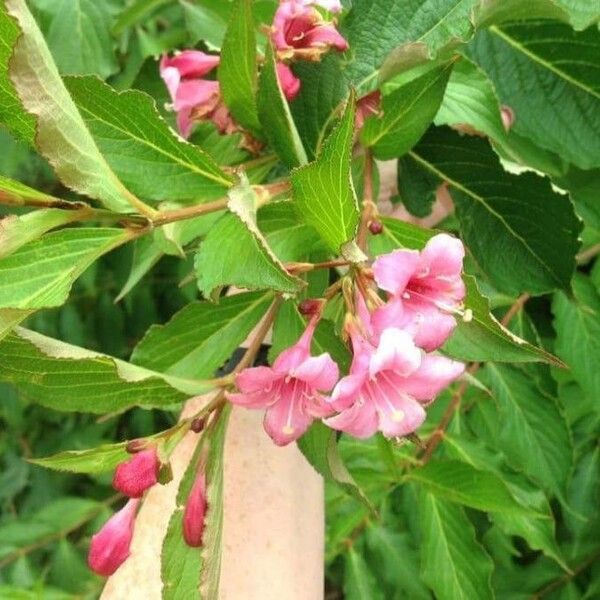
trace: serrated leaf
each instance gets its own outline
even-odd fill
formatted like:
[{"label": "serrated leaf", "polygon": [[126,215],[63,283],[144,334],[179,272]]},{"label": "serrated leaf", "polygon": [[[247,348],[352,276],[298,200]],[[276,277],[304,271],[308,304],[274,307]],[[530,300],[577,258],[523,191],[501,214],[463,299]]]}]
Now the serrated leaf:
[{"label": "serrated leaf", "polygon": [[410,470],[404,477],[410,481],[415,481],[437,497],[443,500],[461,504],[482,511],[535,516],[534,512],[520,505],[500,477],[488,470],[479,470],[466,463],[452,460],[432,460],[422,467]]},{"label": "serrated leaf", "polygon": [[[25,110],[35,117],[36,126],[35,145],[42,155],[46,157],[63,183],[75,191],[101,201],[110,209],[123,212],[140,207],[140,202],[119,181],[103,157],[86,127],[62,81],[39,29],[23,0],[3,0],[8,14],[15,18],[22,33],[14,43],[10,65],[10,79]],[[0,14],[4,28],[9,17]],[[14,21],[9,20],[11,28]]]},{"label": "serrated leaf", "polygon": [[523,471],[533,480],[538,482],[557,497],[564,498],[564,489],[572,468],[573,452],[572,442],[569,430],[555,399],[546,395],[526,374],[514,367],[504,366],[488,363],[485,368],[490,380],[490,386],[499,407],[498,412],[502,425],[499,431],[498,443],[511,464]]},{"label": "serrated leaf", "polygon": [[273,299],[271,292],[252,292],[224,298],[217,304],[206,302],[196,302],[189,304],[173,316],[171,320],[164,325],[153,325],[133,351],[131,361],[147,368],[174,375],[199,378],[213,376],[215,372],[244,340],[267,310]]},{"label": "serrated leaf", "polygon": [[[479,33],[472,44],[471,55],[491,78],[502,102],[512,107],[517,116],[513,128],[516,133],[529,138],[542,148],[558,153],[568,161],[586,170],[600,165],[600,151],[596,142],[600,133],[600,36],[594,28],[581,32],[575,32],[568,25],[547,20],[512,22],[494,26]],[[547,98],[558,98],[557,102],[549,102]]]},{"label": "serrated leaf", "polygon": [[121,462],[127,460],[128,455],[125,448],[126,444],[124,443],[104,445],[84,450],[75,450],[65,451],[46,457],[33,459],[29,459],[29,462],[47,468],[55,470],[68,472],[93,474],[111,471]]},{"label": "serrated leaf", "polygon": [[308,224],[312,225],[335,253],[339,253],[342,246],[353,238],[356,232],[359,218],[358,206],[351,176],[351,154],[354,129],[354,97],[351,96],[340,121],[325,143],[316,161],[293,171],[291,177],[293,197],[300,215]]},{"label": "serrated leaf", "polygon": [[402,85],[382,97],[382,115],[367,118],[361,130],[361,141],[367,146],[371,146],[375,157],[382,160],[400,157],[411,149],[419,140],[433,120],[441,104],[449,77],[454,63],[450,62],[433,68]]},{"label": "serrated leaf", "polygon": [[399,159],[397,165],[397,176],[398,198],[409,212],[420,219],[430,215],[436,199],[436,193],[439,186],[439,178],[423,167],[413,159],[409,154]]},{"label": "serrated leaf", "polygon": [[421,576],[425,583],[432,589],[439,600],[485,600],[494,598],[490,582],[493,565],[491,559],[475,539],[475,530],[462,508],[441,500],[428,492],[419,495],[419,526],[421,534]]},{"label": "serrated leaf", "polygon": [[257,82],[256,42],[251,0],[237,0],[231,12],[230,20],[226,31],[221,50],[221,60],[218,71],[218,77],[225,102],[233,115],[242,125],[251,130],[256,131],[260,130],[255,98]]},{"label": "serrated leaf", "polygon": [[552,191],[550,182],[529,172],[518,176],[505,172],[487,142],[483,139],[462,137],[446,128],[437,128],[429,131],[411,153],[412,158],[448,184],[455,204],[463,238],[474,257],[499,290],[513,294],[527,292],[539,294],[555,289],[568,289],[575,266],[575,256],[580,244],[578,238],[581,226],[568,197]]},{"label": "serrated leaf", "polygon": [[257,101],[258,109],[258,115],[266,137],[269,143],[286,166],[293,167],[306,164],[308,160],[304,147],[297,130],[287,101],[280,85],[276,69],[276,62],[273,48],[269,44],[260,76]]},{"label": "serrated leaf", "polygon": [[21,309],[37,309],[58,306],[64,303],[75,279],[91,264],[98,258],[131,238],[131,233],[121,229],[111,228],[73,228],[47,234],[39,240],[33,241],[0,260],[0,308]]},{"label": "serrated leaf", "polygon": [[315,422],[302,437],[297,440],[297,444],[308,461],[313,467],[325,480],[336,484],[357,500],[364,504],[372,513],[376,514],[375,508],[362,489],[358,486],[342,461],[337,444],[335,432],[320,422]]},{"label": "serrated leaf", "polygon": [[344,566],[344,598],[348,600],[384,600],[384,595],[377,581],[363,557],[354,547],[350,547],[345,555]]},{"label": "serrated leaf", "polygon": [[56,202],[55,198],[45,193],[32,188],[18,181],[0,175],[0,199],[4,203],[17,206],[22,206],[27,204],[45,206],[51,202]]},{"label": "serrated leaf", "polygon": [[76,411],[94,413],[121,412],[134,406],[151,407],[166,407],[180,402],[191,396],[204,393],[213,388],[208,381],[181,378],[162,374],[114,358],[65,343],[22,328],[17,328],[0,342],[0,379],[12,383],[33,401],[59,411]]},{"label": "serrated leaf", "polygon": [[154,101],[144,93],[133,90],[118,92],[95,77],[67,77],[65,83],[97,144],[110,166],[128,188],[145,199],[160,201],[168,200],[198,204],[223,196],[234,180],[222,171],[213,159],[199,148],[185,141],[173,132],[159,114]]},{"label": "serrated leaf", "polygon": [[252,188],[245,182],[229,191],[229,208],[232,214],[224,215],[209,232],[195,257],[195,265],[198,278],[198,287],[207,298],[214,297],[214,292],[226,285],[234,285],[248,289],[272,289],[287,293],[296,293],[302,284],[301,280],[288,274],[284,266],[270,249],[256,223],[257,198]]}]

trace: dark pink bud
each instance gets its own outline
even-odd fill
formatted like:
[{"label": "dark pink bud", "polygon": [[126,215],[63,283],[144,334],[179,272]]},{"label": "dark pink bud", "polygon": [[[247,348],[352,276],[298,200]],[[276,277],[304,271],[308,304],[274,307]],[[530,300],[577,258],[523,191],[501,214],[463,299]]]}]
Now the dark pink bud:
[{"label": "dark pink bud", "polygon": [[374,235],[378,235],[382,233],[383,229],[383,225],[381,221],[377,220],[374,220],[369,223],[368,227],[370,232]]},{"label": "dark pink bud", "polygon": [[201,547],[207,506],[206,497],[206,482],[204,472],[199,472],[197,476],[191,491],[186,502],[183,519],[183,533],[185,541],[190,547]]},{"label": "dark pink bud", "polygon": [[306,299],[299,304],[298,309],[301,314],[305,316],[311,316],[319,313],[323,302],[321,300],[313,299]]},{"label": "dark pink bud", "polygon": [[282,62],[278,62],[276,66],[278,78],[281,88],[287,100],[291,101],[296,97],[300,90],[301,84],[300,80],[296,77],[288,65]]},{"label": "dark pink bud", "polygon": [[195,433],[199,433],[202,432],[206,424],[206,418],[204,417],[200,417],[193,419],[193,420],[190,425],[190,429]]},{"label": "dark pink bud", "polygon": [[119,464],[116,469],[113,479],[113,487],[125,495],[131,498],[138,498],[142,496],[146,490],[156,484],[160,467],[160,462],[154,447],[146,450],[139,452],[130,459]]},{"label": "dark pink bud", "polygon": [[130,546],[133,534],[136,513],[140,500],[131,498],[123,508],[112,516],[104,525],[99,532],[92,537],[88,558],[88,566],[96,573],[106,577],[112,575],[128,557],[130,553]]}]

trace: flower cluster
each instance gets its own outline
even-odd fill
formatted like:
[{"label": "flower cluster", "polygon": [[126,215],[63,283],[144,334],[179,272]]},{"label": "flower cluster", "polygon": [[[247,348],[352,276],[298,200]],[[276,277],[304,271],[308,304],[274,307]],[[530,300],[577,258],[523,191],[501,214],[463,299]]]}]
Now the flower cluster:
[{"label": "flower cluster", "polygon": [[285,445],[301,436],[315,419],[323,418],[326,425],[360,438],[369,437],[378,431],[389,437],[404,436],[415,431],[425,420],[425,406],[434,400],[437,394],[463,373],[464,364],[431,353],[443,344],[456,326],[455,316],[466,293],[461,277],[464,249],[460,241],[446,234],[439,234],[432,238],[422,251],[400,250],[378,257],[373,264],[373,277],[379,289],[387,293],[386,302],[372,289],[358,293],[354,314],[349,314],[346,320],[346,330],[352,344],[353,358],[349,374],[338,380],[338,367],[328,353],[313,357],[310,353],[310,345],[320,314],[314,314],[300,340],[279,355],[273,366],[248,368],[236,376],[239,393],[228,394],[228,399],[235,404],[251,408],[266,408],[264,428],[277,445]]},{"label": "flower cluster", "polygon": [[[324,9],[330,13],[339,13],[342,8],[338,0],[281,0],[274,17],[273,25],[270,30],[272,43],[279,57],[276,67],[279,83],[288,101],[292,101],[299,93],[301,84],[286,61],[296,59],[317,60],[331,48],[341,51],[348,49],[348,44],[336,29],[334,21],[326,19],[320,10]],[[213,121],[219,133],[228,134],[243,130],[233,118],[223,100],[219,81],[207,78],[220,63],[220,57],[197,50],[185,50],[171,57],[163,56],[160,62],[160,74],[169,92],[172,103],[169,107],[177,113],[177,129],[186,140],[191,135],[195,121]]]},{"label": "flower cluster", "polygon": [[[96,573],[103,576],[111,576],[126,560],[130,554],[130,548],[133,536],[136,515],[141,504],[145,492],[157,484],[161,463],[155,446],[138,451],[132,448],[135,453],[130,459],[119,464],[114,472],[113,487],[129,498],[128,502],[105,523],[98,533],[92,537],[88,558],[88,565]],[[206,483],[203,465],[201,466],[186,502],[183,518],[183,535],[187,545],[195,547],[201,545],[207,504],[205,491]]]}]

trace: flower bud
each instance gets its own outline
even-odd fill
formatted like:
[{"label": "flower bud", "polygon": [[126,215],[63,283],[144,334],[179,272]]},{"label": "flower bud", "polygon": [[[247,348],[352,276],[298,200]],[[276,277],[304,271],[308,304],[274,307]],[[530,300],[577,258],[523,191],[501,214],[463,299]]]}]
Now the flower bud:
[{"label": "flower bud", "polygon": [[199,472],[187,500],[184,511],[183,522],[183,533],[186,544],[192,547],[199,547],[202,545],[205,517],[207,507],[206,496],[206,482],[204,472]]},{"label": "flower bud", "polygon": [[307,316],[311,316],[319,313],[322,305],[322,301],[317,299],[306,299],[301,302],[298,307],[300,314]]},{"label": "flower bud", "polygon": [[374,235],[378,235],[382,233],[383,229],[383,225],[381,221],[377,220],[374,220],[369,223],[368,227],[370,232]]},{"label": "flower bud", "polygon": [[92,537],[88,558],[88,566],[96,573],[106,577],[112,575],[128,557],[130,553],[130,546],[133,534],[136,513],[140,500],[131,498],[123,508],[112,516],[104,525],[99,532]]},{"label": "flower bud", "polygon": [[193,420],[190,425],[190,429],[195,433],[199,433],[202,432],[206,424],[206,418],[204,417],[198,417],[194,419]]},{"label": "flower bud", "polygon": [[500,114],[502,122],[504,127],[507,132],[511,129],[514,123],[515,119],[515,114],[513,110],[510,106],[506,105],[502,105],[500,108]]},{"label": "flower bud", "polygon": [[136,439],[129,441],[126,445],[126,452],[130,454],[135,454],[142,451],[146,449],[148,445],[147,441],[143,439]]},{"label": "flower bud", "polygon": [[119,464],[116,469],[113,479],[113,487],[130,498],[138,498],[142,496],[146,490],[157,483],[160,464],[155,447],[149,449],[139,452],[130,459]]}]

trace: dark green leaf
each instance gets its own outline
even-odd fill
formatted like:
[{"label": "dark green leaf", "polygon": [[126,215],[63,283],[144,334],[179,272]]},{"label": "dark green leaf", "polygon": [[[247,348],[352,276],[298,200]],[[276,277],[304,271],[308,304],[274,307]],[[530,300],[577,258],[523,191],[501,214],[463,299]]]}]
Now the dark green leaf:
[{"label": "dark green leaf", "polygon": [[384,600],[384,595],[376,579],[366,563],[363,557],[354,547],[351,547],[345,555],[344,570],[344,598],[348,600]]}]

